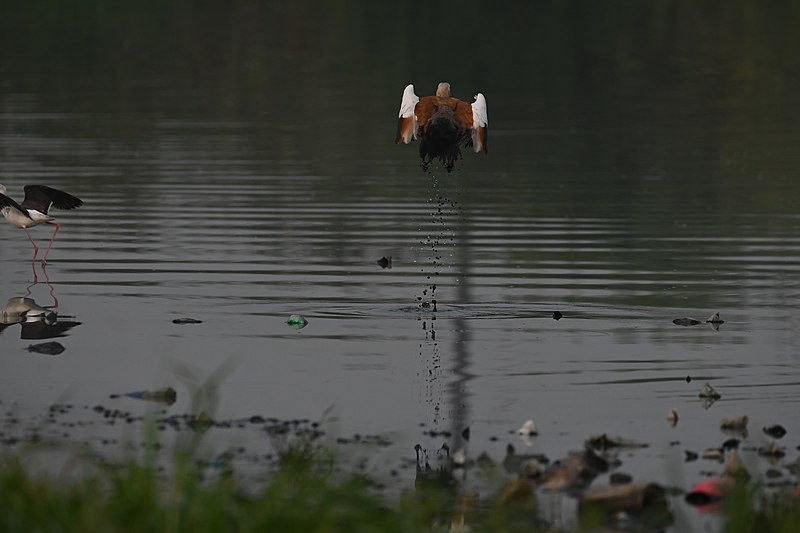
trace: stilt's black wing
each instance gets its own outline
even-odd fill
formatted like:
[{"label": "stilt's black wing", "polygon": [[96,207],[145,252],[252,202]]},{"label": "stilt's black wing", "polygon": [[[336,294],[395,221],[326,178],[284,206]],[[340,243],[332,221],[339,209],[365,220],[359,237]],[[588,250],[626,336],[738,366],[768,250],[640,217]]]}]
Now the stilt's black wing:
[{"label": "stilt's black wing", "polygon": [[51,206],[60,209],[68,210],[80,207],[84,203],[80,199],[65,192],[43,185],[28,185],[24,187],[25,195],[22,206],[28,209],[34,209],[42,213],[46,214]]}]

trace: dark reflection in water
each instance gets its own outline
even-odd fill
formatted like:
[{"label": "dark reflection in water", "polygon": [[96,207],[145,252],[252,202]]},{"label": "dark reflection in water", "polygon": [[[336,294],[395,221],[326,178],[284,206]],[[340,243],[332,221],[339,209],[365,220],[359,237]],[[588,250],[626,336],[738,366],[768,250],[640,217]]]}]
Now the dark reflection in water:
[{"label": "dark reflection in water", "polygon": [[[471,397],[468,387],[472,379],[476,377],[470,373],[471,362],[470,357],[470,323],[463,315],[453,320],[453,331],[454,335],[452,352],[453,356],[452,377],[448,393],[451,410],[450,414],[452,430],[455,440],[454,448],[458,449],[466,444],[463,440],[468,440],[471,432],[465,433],[470,427],[472,420],[469,406]],[[472,301],[470,287],[472,277],[469,271],[470,257],[458,257],[458,263],[462,267],[454,274],[459,281],[456,293],[456,300],[464,302]],[[455,234],[456,245],[460,242],[469,242],[467,219],[463,217],[459,217]],[[469,248],[465,246],[457,247],[458,254],[468,253]]]},{"label": "dark reflection in water", "polygon": [[82,324],[69,316],[59,316],[58,312],[59,302],[52,284],[47,273],[46,266],[42,264],[41,269],[52,304],[45,306],[39,305],[31,296],[34,289],[39,282],[36,263],[32,260],[31,265],[34,282],[27,286],[24,296],[17,296],[9,298],[7,303],[0,311],[0,333],[10,326],[18,323],[21,327],[20,338],[28,340],[57,338],[66,336],[71,329]]}]

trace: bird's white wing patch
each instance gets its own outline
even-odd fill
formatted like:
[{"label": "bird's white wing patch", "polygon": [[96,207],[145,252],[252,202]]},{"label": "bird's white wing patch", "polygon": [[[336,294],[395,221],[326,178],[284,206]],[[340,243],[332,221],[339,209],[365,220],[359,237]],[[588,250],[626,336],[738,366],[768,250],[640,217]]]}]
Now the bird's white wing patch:
[{"label": "bird's white wing patch", "polygon": [[408,144],[414,139],[416,139],[418,126],[415,112],[415,108],[420,98],[415,94],[413,84],[409,84],[404,91],[399,112],[398,127],[398,133],[395,142]]},{"label": "bird's white wing patch", "polygon": [[472,105],[473,123],[471,135],[473,146],[473,150],[477,153],[482,151],[486,153],[488,150],[488,114],[486,100],[482,93],[478,93],[475,97],[475,101]]},{"label": "bird's white wing patch", "polygon": [[46,214],[34,209],[27,209],[28,216],[33,220],[37,222],[41,222],[46,221],[53,220],[53,218]]},{"label": "bird's white wing patch", "polygon": [[409,118],[414,116],[414,109],[420,98],[414,93],[414,88],[413,84],[409,84],[404,90],[399,113],[399,118]]},{"label": "bird's white wing patch", "polygon": [[473,128],[484,127],[488,125],[488,117],[486,100],[482,93],[478,93],[475,97],[475,101],[472,105],[473,115]]}]

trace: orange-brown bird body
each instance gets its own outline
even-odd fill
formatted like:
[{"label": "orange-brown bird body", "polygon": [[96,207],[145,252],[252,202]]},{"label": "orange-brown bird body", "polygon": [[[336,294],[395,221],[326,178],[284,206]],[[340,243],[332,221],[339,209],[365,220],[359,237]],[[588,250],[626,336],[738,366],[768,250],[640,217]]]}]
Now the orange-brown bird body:
[{"label": "orange-brown bird body", "polygon": [[436,95],[419,98],[415,93],[413,85],[408,85],[404,91],[399,114],[398,129],[395,142],[407,144],[418,137],[420,141],[420,156],[422,160],[422,169],[426,170],[434,159],[439,158],[448,172],[452,170],[455,162],[461,157],[460,147],[471,148],[476,152],[488,152],[488,117],[485,97],[479,92],[475,97],[475,102],[471,104],[451,96],[449,83],[443,82],[438,85]]}]

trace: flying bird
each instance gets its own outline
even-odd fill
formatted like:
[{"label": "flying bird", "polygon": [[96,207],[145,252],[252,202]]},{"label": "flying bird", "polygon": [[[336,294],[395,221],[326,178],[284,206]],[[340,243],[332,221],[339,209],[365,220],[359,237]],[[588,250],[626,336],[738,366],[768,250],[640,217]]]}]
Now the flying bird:
[{"label": "flying bird", "polygon": [[51,207],[67,210],[75,209],[83,205],[82,200],[65,192],[43,185],[28,185],[24,187],[25,197],[20,205],[7,195],[5,186],[0,185],[0,211],[8,222],[24,230],[34,247],[35,252],[32,261],[36,259],[39,249],[28,230],[31,227],[42,224],[48,224],[55,225],[55,230],[52,236],[48,247],[42,260],[42,264],[46,264],[46,260],[60,226],[48,213]]},{"label": "flying bird", "polygon": [[413,84],[409,84],[404,90],[399,112],[398,129],[395,142],[408,144],[413,140],[419,138],[422,170],[426,171],[432,162],[438,158],[449,173],[461,155],[460,147],[471,148],[476,152],[488,152],[488,120],[486,100],[482,93],[477,94],[472,104],[451,96],[449,83],[443,82],[438,84],[436,95],[419,98],[415,93]]}]

